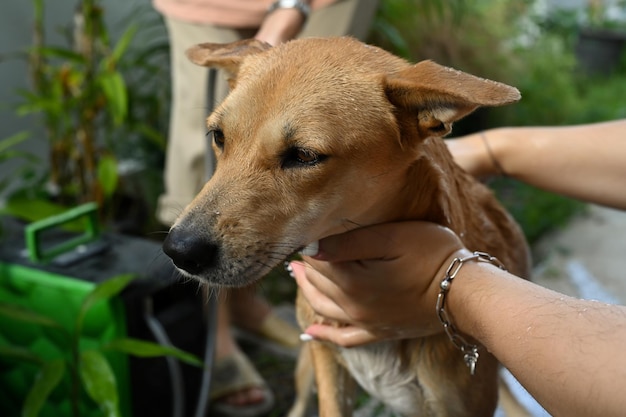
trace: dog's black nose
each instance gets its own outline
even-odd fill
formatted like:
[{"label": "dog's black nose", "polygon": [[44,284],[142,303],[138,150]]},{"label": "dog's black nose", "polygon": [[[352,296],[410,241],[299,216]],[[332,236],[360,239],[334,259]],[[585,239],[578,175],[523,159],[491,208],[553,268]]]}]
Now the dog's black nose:
[{"label": "dog's black nose", "polygon": [[211,242],[194,232],[180,228],[175,227],[171,229],[163,243],[163,250],[172,260],[176,267],[193,275],[199,275],[214,265],[217,258],[218,249],[217,245]]}]

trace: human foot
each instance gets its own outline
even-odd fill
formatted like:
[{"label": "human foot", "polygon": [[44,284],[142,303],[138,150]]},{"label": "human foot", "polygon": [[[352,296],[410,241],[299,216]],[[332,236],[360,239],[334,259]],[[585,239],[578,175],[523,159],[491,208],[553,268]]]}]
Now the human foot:
[{"label": "human foot", "polygon": [[259,333],[264,321],[272,313],[272,307],[265,299],[257,294],[254,289],[246,288],[236,289],[230,291],[228,302],[230,316],[233,324],[242,329],[256,333]]},{"label": "human foot", "polygon": [[297,327],[275,314],[268,302],[253,291],[249,289],[241,289],[232,291],[229,303],[229,310],[232,321],[238,328],[248,332],[272,341],[285,348],[292,350],[296,350],[300,345],[299,336],[301,332]]},{"label": "human foot", "polygon": [[211,415],[222,416],[232,416],[251,417],[262,416],[271,410],[274,404],[274,396],[263,379],[250,361],[239,349],[235,349],[231,355],[216,359],[215,365],[212,374],[211,403]]}]

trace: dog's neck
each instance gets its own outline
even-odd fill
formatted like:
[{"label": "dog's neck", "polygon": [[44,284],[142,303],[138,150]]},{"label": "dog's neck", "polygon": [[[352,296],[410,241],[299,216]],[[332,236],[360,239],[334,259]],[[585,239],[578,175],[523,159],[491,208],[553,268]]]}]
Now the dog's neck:
[{"label": "dog's neck", "polygon": [[472,197],[471,193],[475,186],[475,182],[455,163],[443,140],[435,138],[423,142],[420,146],[418,157],[406,172],[406,180],[403,187],[398,194],[398,198],[403,200],[402,204],[396,205],[397,211],[393,216],[395,220],[418,219],[433,222],[450,228],[458,232],[463,232],[465,228],[465,222],[463,214],[463,208]]}]

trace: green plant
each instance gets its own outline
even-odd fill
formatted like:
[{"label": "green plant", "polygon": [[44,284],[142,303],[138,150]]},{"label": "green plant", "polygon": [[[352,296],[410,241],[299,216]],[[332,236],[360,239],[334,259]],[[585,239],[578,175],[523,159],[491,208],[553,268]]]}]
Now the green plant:
[{"label": "green plant", "polygon": [[[381,2],[374,22],[370,41],[403,57],[410,59],[416,59],[415,52],[420,50],[422,35],[429,32],[430,28],[437,27],[447,21],[458,22],[467,11],[467,2],[460,0],[455,0],[444,2],[437,0],[419,0],[415,1],[403,0],[390,0]],[[414,41],[420,42],[417,46]]]},{"label": "green plant", "polygon": [[[595,122],[626,117],[626,105],[623,94],[626,82],[623,70],[610,76],[594,77],[581,74],[578,68],[574,48],[580,25],[580,16],[573,12],[560,12],[547,15],[535,13],[534,1],[484,0],[473,2],[452,2],[389,0],[382,3],[372,41],[412,60],[432,59],[443,64],[516,86],[522,92],[522,100],[512,105],[494,109],[481,110],[454,125],[453,135],[457,136],[499,126],[563,125]],[[491,183],[500,198],[522,226],[529,240],[533,242],[546,233],[565,224],[574,215],[585,209],[583,204],[567,198],[538,190],[510,179]],[[437,7],[422,7],[437,2]],[[621,67],[626,68],[626,56]]]},{"label": "green plant", "polygon": [[50,168],[49,187],[60,204],[70,205],[88,201],[94,201],[101,204],[114,193],[117,181],[115,162],[97,143],[98,129],[102,126],[119,127],[127,114],[127,98],[125,84],[117,66],[136,30],[133,26],[129,28],[115,47],[111,49],[107,31],[104,26],[102,9],[95,0],[87,0],[80,3],[74,15],[75,24],[70,41],[72,48],[53,47],[46,43],[44,29],[44,0],[33,0],[35,14],[33,44],[28,52],[33,90],[21,92],[25,102],[18,107],[18,114],[41,113],[50,147],[49,160]]},{"label": "green plant", "polygon": [[[22,160],[26,164],[22,164],[20,172],[17,173],[17,176],[24,178],[32,177],[31,165],[39,162],[39,158],[31,152],[25,151],[18,148],[19,144],[27,140],[29,136],[27,132],[22,132],[0,140],[0,165],[9,163],[11,161]],[[15,171],[12,176],[8,178],[0,179],[0,194],[9,187],[12,179],[16,175]]]},{"label": "green plant", "polygon": [[[31,77],[31,89],[20,91],[21,101],[16,108],[16,115],[35,115],[44,127],[45,138],[37,138],[29,131],[29,142],[44,139],[49,150],[48,161],[27,161],[22,184],[10,193],[3,211],[31,220],[37,220],[50,213],[51,207],[59,206],[57,212],[88,201],[98,202],[103,221],[110,221],[118,211],[128,212],[123,195],[151,201],[142,203],[150,209],[160,190],[160,176],[165,148],[165,136],[169,98],[167,58],[168,44],[154,37],[138,46],[136,41],[144,32],[155,29],[155,23],[141,21],[141,32],[136,22],[125,26],[117,42],[112,43],[104,21],[105,11],[100,0],[79,0],[72,21],[64,30],[67,46],[51,45],[47,40],[44,29],[45,11],[43,0],[32,0],[34,14],[32,46],[26,52]],[[129,184],[128,174],[138,170],[144,173],[140,184]],[[138,17],[139,10],[132,15]]]},{"label": "green plant", "polygon": [[[523,16],[529,7],[530,1],[503,1],[483,0],[470,2],[458,0],[451,1],[423,0],[391,0],[382,2],[370,41],[413,61],[432,59],[438,63],[487,77],[502,80],[505,74],[509,59],[508,42],[519,31]],[[489,25],[484,25],[484,21],[489,21]]]},{"label": "green plant", "polygon": [[72,415],[77,417],[81,415],[81,397],[86,394],[100,409],[102,415],[109,417],[120,416],[118,387],[116,377],[106,356],[106,352],[116,352],[143,357],[151,357],[171,355],[186,363],[202,367],[202,361],[190,354],[173,347],[162,346],[151,342],[130,338],[119,338],[104,342],[96,346],[85,346],[82,342],[84,319],[93,307],[118,295],[135,277],[134,275],[120,275],[98,284],[84,298],[72,327],[68,328],[56,321],[31,310],[6,303],[0,303],[0,315],[7,319],[27,324],[44,327],[54,334],[56,343],[62,346],[65,353],[62,357],[44,358],[23,347],[12,345],[0,346],[0,355],[10,359],[34,364],[39,370],[31,388],[23,403],[22,416],[33,417],[39,414],[47,400],[56,388],[61,385],[65,378],[69,380],[69,392],[71,397]]}]

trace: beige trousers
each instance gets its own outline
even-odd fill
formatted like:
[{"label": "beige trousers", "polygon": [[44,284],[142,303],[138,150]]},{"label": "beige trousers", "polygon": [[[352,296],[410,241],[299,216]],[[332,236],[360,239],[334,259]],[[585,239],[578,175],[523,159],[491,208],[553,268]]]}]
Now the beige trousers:
[{"label": "beige trousers", "polygon": [[[208,25],[193,24],[165,18],[170,41],[172,81],[172,103],[165,171],[165,192],[159,199],[156,216],[163,224],[171,225],[182,210],[198,192],[206,180],[208,172],[213,172],[212,162],[206,167],[207,140],[205,120],[210,110],[228,94],[228,87],[222,74],[218,73],[217,80],[213,86],[208,86],[208,69],[189,63],[183,52],[192,45],[203,42],[226,43],[254,36],[256,30],[238,30]],[[362,39],[366,38],[377,7],[377,0],[340,0],[332,5],[314,12],[299,37],[350,35]],[[216,103],[206,103],[211,88]]]}]

